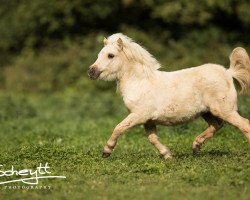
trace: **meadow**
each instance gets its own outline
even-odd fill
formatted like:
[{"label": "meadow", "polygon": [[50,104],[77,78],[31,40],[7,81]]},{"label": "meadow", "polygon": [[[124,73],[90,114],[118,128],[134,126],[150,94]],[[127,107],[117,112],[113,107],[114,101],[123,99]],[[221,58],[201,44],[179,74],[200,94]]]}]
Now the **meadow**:
[{"label": "meadow", "polygon": [[[33,94],[1,93],[0,98],[0,115],[1,159],[2,169],[10,169],[12,165],[17,169],[34,168],[41,163],[48,163],[54,175],[64,175],[66,179],[40,179],[38,186],[51,186],[51,189],[7,189],[4,184],[0,186],[1,199],[111,199],[214,199],[238,199],[245,200],[249,199],[250,187],[250,147],[243,135],[235,128],[227,124],[209,141],[204,145],[200,153],[196,156],[192,156],[191,145],[193,140],[202,130],[206,128],[206,124],[202,119],[198,119],[188,124],[171,127],[158,126],[160,140],[169,147],[173,154],[173,160],[167,161],[163,160],[155,149],[147,140],[144,133],[143,127],[136,127],[122,135],[114,152],[108,159],[101,158],[101,151],[116,124],[127,114],[120,97],[114,91],[84,92],[69,90],[64,92],[49,94]],[[239,103],[240,114],[249,118],[250,114],[250,93],[240,96]],[[24,183],[10,183],[9,186],[22,186]],[[0,177],[2,182],[10,179],[8,177]]]}]

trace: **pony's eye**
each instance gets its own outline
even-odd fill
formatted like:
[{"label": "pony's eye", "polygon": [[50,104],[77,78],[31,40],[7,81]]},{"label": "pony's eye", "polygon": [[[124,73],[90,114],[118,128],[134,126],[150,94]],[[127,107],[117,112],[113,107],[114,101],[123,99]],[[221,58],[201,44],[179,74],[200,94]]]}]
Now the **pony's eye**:
[{"label": "pony's eye", "polygon": [[114,58],[114,54],[109,53],[108,56],[109,60],[110,59]]}]

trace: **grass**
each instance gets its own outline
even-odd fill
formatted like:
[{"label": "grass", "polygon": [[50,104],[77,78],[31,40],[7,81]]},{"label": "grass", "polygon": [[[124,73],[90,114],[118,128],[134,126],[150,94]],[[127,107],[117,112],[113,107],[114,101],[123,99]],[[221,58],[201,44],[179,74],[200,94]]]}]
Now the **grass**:
[{"label": "grass", "polygon": [[[142,127],[136,127],[120,137],[117,147],[109,159],[101,159],[101,153],[103,146],[110,135],[115,125],[126,115],[126,111],[120,99],[115,97],[113,92],[83,93],[69,91],[63,94],[43,95],[34,95],[0,94],[0,117],[1,157],[0,164],[4,165],[1,169],[10,169],[12,165],[17,169],[31,168],[35,169],[39,164],[48,162],[54,175],[65,175],[67,179],[40,179],[38,186],[51,186],[51,190],[39,189],[6,189],[4,185],[0,185],[1,199],[108,199],[205,199],[240,199],[245,200],[249,199],[250,187],[250,147],[242,133],[233,127],[226,124],[213,139],[206,143],[198,156],[192,157],[191,146],[193,140],[207,125],[200,119],[188,124],[174,127],[159,127],[160,140],[169,147],[173,154],[174,159],[170,161],[164,161],[149,143],[146,138]],[[243,116],[250,117],[250,94],[240,97],[239,107]],[[11,180],[9,177],[0,177],[1,181]],[[20,183],[8,184],[13,186],[24,185]]]}]

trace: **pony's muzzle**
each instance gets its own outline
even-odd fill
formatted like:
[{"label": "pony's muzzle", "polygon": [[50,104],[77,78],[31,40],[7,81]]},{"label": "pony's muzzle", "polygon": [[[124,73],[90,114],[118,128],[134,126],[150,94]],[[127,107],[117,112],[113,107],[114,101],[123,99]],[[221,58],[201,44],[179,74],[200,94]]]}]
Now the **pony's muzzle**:
[{"label": "pony's muzzle", "polygon": [[88,71],[88,75],[91,79],[95,80],[96,79],[100,76],[101,72],[102,71],[100,71],[95,67],[97,66],[92,66],[94,67],[90,67]]}]

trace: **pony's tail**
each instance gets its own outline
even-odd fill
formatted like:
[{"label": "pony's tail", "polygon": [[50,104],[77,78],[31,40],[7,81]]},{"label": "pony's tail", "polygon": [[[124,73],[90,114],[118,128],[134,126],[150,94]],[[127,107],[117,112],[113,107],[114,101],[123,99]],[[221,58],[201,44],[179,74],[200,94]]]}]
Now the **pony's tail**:
[{"label": "pony's tail", "polygon": [[232,52],[229,58],[230,60],[230,67],[228,70],[235,79],[236,79],[239,84],[240,88],[240,94],[244,93],[246,90],[250,88],[250,60],[248,55],[245,49],[241,47],[236,47]]}]

